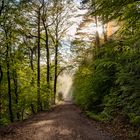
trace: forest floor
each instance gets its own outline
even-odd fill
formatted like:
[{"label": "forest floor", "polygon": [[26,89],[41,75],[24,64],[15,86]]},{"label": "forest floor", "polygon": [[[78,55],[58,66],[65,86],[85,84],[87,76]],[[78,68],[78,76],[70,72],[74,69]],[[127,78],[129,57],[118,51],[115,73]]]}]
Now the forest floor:
[{"label": "forest floor", "polygon": [[[0,129],[0,140],[121,140],[121,136],[120,138],[114,137],[112,133],[103,128],[99,122],[93,121],[89,119],[85,116],[82,114],[80,109],[74,105],[69,103],[63,103],[52,108],[50,111],[46,112],[41,112],[34,116],[22,122],[19,122],[12,124],[6,128]],[[127,140],[126,137],[125,140]]]}]

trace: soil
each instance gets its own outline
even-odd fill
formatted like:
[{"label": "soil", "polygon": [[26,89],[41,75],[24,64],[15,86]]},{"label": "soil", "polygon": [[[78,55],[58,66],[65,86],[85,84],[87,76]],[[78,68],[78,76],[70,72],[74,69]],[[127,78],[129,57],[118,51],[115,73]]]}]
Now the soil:
[{"label": "soil", "polygon": [[99,124],[98,123],[87,118],[83,115],[82,114],[80,109],[74,105],[69,103],[64,103],[59,105],[58,105],[51,110],[52,111],[41,112],[38,114],[34,116],[23,122],[14,123],[6,128],[1,129],[0,132],[0,140],[115,140],[111,133],[109,133],[101,128]]}]

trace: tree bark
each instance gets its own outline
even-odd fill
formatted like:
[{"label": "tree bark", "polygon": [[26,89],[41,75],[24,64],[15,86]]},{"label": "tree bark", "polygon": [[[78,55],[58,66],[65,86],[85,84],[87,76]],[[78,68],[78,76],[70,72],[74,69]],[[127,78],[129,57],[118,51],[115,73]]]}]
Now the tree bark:
[{"label": "tree bark", "polygon": [[49,88],[50,82],[50,55],[49,46],[49,42],[47,41],[49,41],[48,37],[49,39],[48,32],[48,24],[47,26],[45,22],[46,22],[45,8],[44,10],[45,6],[45,4],[44,0],[43,1],[43,13],[42,20],[43,26],[45,30],[45,34],[46,40],[45,38],[46,43],[45,41],[46,50],[46,54],[47,64],[47,69],[46,78],[48,86]]},{"label": "tree bark", "polygon": [[32,72],[32,75],[31,86],[35,85],[34,84],[34,70],[33,57],[33,53],[34,51],[31,47],[30,50],[30,57],[29,55],[30,60],[30,64]]},{"label": "tree bark", "polygon": [[31,103],[30,105],[32,113],[33,114],[35,114],[36,113],[34,107],[35,106]]},{"label": "tree bark", "polygon": [[[46,43],[45,44],[46,48],[46,52],[47,66],[47,72],[46,76],[47,84],[47,90],[48,92],[48,87],[50,90],[50,53],[49,48],[49,44],[48,40],[49,42],[48,37],[48,30],[46,26],[44,21],[43,20],[43,25],[45,29]],[[49,95],[47,92],[47,99],[46,101],[48,104]]]},{"label": "tree bark", "polygon": [[107,42],[108,38],[107,40],[107,31],[106,31],[104,23],[102,23],[102,26],[104,38],[104,42]]},{"label": "tree bark", "polygon": [[45,22],[43,19],[43,25],[45,30],[45,34],[46,40],[45,38],[46,42],[45,44],[46,48],[46,52],[47,66],[47,73],[46,77],[48,85],[50,84],[50,56],[49,45],[48,40],[49,42],[48,37],[48,30],[46,24],[45,26]]},{"label": "tree bark", "polygon": [[33,49],[30,48],[30,60],[31,70],[34,71],[33,58]]},{"label": "tree bark", "polygon": [[18,100],[19,102],[18,90],[17,77],[17,73],[15,69],[13,71],[13,76],[14,86],[15,98],[16,96],[15,100],[17,108],[16,111],[16,115],[18,120],[20,120],[20,115],[18,109]]},{"label": "tree bark", "polygon": [[37,66],[37,94],[38,98],[37,96],[38,107],[37,105],[38,111],[42,110],[42,107],[40,93],[40,21],[41,13],[40,12],[41,8],[39,8],[37,15],[38,13],[38,46],[37,50],[38,48],[38,53]]},{"label": "tree bark", "polygon": [[46,51],[47,65],[47,81],[49,87],[50,81],[50,55],[48,41],[48,34],[47,29],[45,29],[46,37]]},{"label": "tree bark", "polygon": [[56,95],[57,89],[57,78],[58,64],[58,40],[56,41],[55,50],[55,71],[54,84],[54,99],[53,103],[55,104]]},{"label": "tree bark", "polygon": [[10,61],[9,52],[9,46],[7,43],[6,48],[6,60],[7,70],[7,74],[8,88],[8,99],[9,99],[8,103],[9,113],[10,121],[13,122],[14,121],[12,107],[12,101],[11,90],[11,86],[10,73],[10,64],[9,59]]},{"label": "tree bark", "polygon": [[[98,19],[96,15],[94,16],[96,28],[95,42],[96,47],[99,48],[100,46],[100,39],[98,31]],[[94,3],[92,3],[94,10],[95,12],[96,10],[96,5],[95,1],[91,1]]]},{"label": "tree bark", "polygon": [[[32,72],[32,76],[31,85],[33,88],[34,84],[34,66],[33,59],[34,49],[32,48],[30,48],[30,64]],[[30,105],[32,114],[35,114],[36,112],[34,108],[34,106],[32,102]]]},{"label": "tree bark", "polygon": [[[45,41],[46,53],[47,67],[46,75],[47,87],[47,92],[49,92],[48,88],[49,90],[50,88],[50,56],[49,43],[48,28],[48,24],[46,22],[46,18],[45,11],[46,13],[45,8],[45,4],[44,0],[43,1],[43,12],[42,21],[45,32]],[[49,97],[49,93],[47,93],[46,102],[48,104]]]},{"label": "tree bark", "polygon": [[107,26],[106,25],[108,24],[105,24],[105,20],[103,15],[102,18],[102,27],[104,39],[104,42],[107,42],[108,38],[107,37]]}]

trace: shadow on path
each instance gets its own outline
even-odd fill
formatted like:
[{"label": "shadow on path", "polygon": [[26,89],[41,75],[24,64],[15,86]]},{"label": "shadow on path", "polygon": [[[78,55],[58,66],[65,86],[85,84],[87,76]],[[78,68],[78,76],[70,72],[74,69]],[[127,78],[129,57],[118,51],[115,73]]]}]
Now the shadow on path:
[{"label": "shadow on path", "polygon": [[80,115],[81,113],[80,109],[74,105],[67,102],[67,103],[62,104],[55,107],[50,111],[48,112],[42,112],[27,120],[21,123],[16,123],[13,127],[12,125],[10,126],[12,130],[10,132],[12,133],[9,133],[5,134],[0,137],[1,140],[113,140],[112,136],[106,132],[101,131],[101,129],[98,129],[97,124]]}]

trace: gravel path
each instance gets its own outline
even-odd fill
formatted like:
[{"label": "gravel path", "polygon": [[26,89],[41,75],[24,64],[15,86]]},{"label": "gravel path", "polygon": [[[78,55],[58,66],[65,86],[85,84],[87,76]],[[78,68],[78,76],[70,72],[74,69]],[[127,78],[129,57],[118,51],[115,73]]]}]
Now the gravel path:
[{"label": "gravel path", "polygon": [[48,112],[42,112],[27,120],[21,123],[18,123],[11,127],[10,131],[0,137],[0,140],[113,140],[112,136],[106,132],[99,128],[99,127],[96,122],[94,122],[88,119],[82,115],[80,109],[74,105],[72,104],[66,103],[56,106],[52,111]]}]

